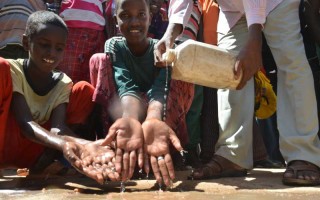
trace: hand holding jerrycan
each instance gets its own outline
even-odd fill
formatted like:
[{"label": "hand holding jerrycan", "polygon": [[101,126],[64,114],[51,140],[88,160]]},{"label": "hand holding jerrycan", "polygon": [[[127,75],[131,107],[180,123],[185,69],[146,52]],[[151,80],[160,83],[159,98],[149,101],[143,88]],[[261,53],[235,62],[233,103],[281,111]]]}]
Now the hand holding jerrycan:
[{"label": "hand holding jerrycan", "polygon": [[213,88],[224,89],[236,89],[242,77],[242,72],[240,76],[236,81],[234,74],[234,68],[238,52],[226,50],[213,45],[203,43],[192,40],[188,40],[183,43],[179,45],[174,49],[169,49],[163,56],[165,61],[172,65],[172,79],[179,80],[183,81]]}]

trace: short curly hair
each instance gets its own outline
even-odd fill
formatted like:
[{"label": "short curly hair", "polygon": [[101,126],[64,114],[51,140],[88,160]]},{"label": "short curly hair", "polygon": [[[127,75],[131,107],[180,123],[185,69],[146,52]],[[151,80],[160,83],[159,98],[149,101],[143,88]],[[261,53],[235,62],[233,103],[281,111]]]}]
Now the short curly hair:
[{"label": "short curly hair", "polygon": [[30,38],[31,38],[36,34],[38,30],[40,25],[49,24],[57,26],[65,30],[68,35],[68,30],[67,26],[61,17],[60,17],[56,14],[50,11],[46,11],[44,10],[42,11],[37,11],[31,14],[28,19],[26,25],[25,35]]},{"label": "short curly hair", "polygon": [[[119,10],[119,4],[121,0],[116,0],[115,3],[115,13],[116,15],[118,8]],[[150,1],[150,0],[145,0],[145,1],[148,6],[149,9]]]}]

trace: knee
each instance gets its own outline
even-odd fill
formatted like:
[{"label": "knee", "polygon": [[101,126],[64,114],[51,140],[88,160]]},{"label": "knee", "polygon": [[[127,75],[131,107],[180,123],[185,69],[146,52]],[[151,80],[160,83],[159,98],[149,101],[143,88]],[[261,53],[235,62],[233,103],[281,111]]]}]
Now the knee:
[{"label": "knee", "polygon": [[10,66],[7,60],[1,57],[0,58],[0,74],[1,76],[4,75],[10,74]]},{"label": "knee", "polygon": [[89,83],[85,81],[80,81],[78,82],[74,85],[72,90],[74,94],[75,93],[78,93],[86,96],[90,96],[92,97],[95,88]]},{"label": "knee", "polygon": [[89,62],[90,72],[94,71],[98,71],[99,67],[104,63],[106,62],[106,57],[107,57],[105,53],[96,53],[92,55]]}]

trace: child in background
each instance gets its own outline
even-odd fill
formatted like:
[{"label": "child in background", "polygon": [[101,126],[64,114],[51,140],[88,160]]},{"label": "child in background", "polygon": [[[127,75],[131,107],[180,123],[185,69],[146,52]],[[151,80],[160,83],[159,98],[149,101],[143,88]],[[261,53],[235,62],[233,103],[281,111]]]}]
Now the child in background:
[{"label": "child in background", "polygon": [[106,21],[105,18],[105,6],[106,0],[89,0],[85,1],[79,0],[61,0],[60,17],[64,20],[68,27],[69,31],[69,35],[63,60],[58,67],[58,68],[69,76],[74,83],[82,80],[86,81],[90,81],[89,72],[89,62],[90,58],[94,53],[103,52],[103,45],[106,39],[105,28]]},{"label": "child in background", "polygon": [[[180,138],[182,144],[187,144],[188,138],[185,116],[191,104],[193,97],[193,85],[180,81],[171,80],[167,70],[165,68],[161,69],[155,67],[153,51],[157,40],[148,38],[147,34],[150,23],[149,0],[118,0],[116,7],[116,17],[119,28],[123,37],[115,37],[108,40],[105,45],[106,54],[97,54],[92,57],[90,61],[91,75],[92,81],[96,88],[93,100],[103,106],[103,110],[109,113],[112,118],[111,121],[116,120],[111,127],[105,140],[105,144],[109,144],[115,137],[117,141],[117,148],[116,166],[117,172],[121,174],[123,181],[132,176],[135,164],[131,158],[136,158],[136,149],[141,156],[141,149],[144,142],[145,158],[144,162],[146,173],[149,173],[149,160],[154,174],[159,183],[163,180],[166,185],[170,185],[170,179],[174,179],[174,170],[169,149],[169,140],[178,151],[182,150],[179,140]],[[128,135],[130,145],[119,145],[118,137],[122,135]],[[121,157],[118,160],[118,151]],[[130,156],[130,164],[127,162]],[[116,105],[120,105],[118,109]],[[141,168],[141,161],[139,165]]]},{"label": "child in background", "polygon": [[23,1],[19,0],[1,0],[0,3],[1,14],[0,17],[0,56],[4,58],[9,58],[13,59],[20,58],[28,58],[28,52],[23,48],[22,41],[22,36],[25,30],[25,26],[29,15],[38,10],[45,10],[45,1],[41,0],[27,0]]},{"label": "child in background", "polygon": [[13,60],[0,58],[0,111],[0,159],[0,168],[18,167],[21,168],[37,168],[36,163],[46,147],[61,151],[65,157],[77,170],[94,179],[102,184],[106,176],[112,179],[118,178],[116,173],[111,173],[110,167],[92,168],[92,163],[97,158],[105,157],[104,163],[111,160],[115,153],[109,148],[100,146],[101,141],[93,142],[79,138],[68,128],[67,124],[71,126],[84,123],[93,108],[92,96],[94,88],[89,83],[83,82],[79,82],[73,86],[71,79],[63,73],[55,70],[57,66],[62,59],[67,38],[68,32],[66,25],[60,17],[52,12],[48,11],[39,11],[30,15],[27,22],[25,34],[23,36],[23,46],[29,53],[29,58]]},{"label": "child in background", "polygon": [[169,22],[168,19],[168,14],[164,7],[163,8],[164,0],[151,0],[150,5],[150,9],[152,17],[148,32],[148,37],[150,37],[156,39],[161,39],[167,28]]}]

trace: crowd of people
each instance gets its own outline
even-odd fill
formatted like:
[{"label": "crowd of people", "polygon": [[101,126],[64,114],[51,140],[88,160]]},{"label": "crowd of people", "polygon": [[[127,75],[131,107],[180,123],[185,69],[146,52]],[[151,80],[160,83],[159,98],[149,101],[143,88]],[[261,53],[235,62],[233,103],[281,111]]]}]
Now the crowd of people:
[{"label": "crowd of people", "polygon": [[[176,170],[185,170],[187,165],[193,168],[192,178],[198,180],[245,176],[252,167],[286,167],[282,180],[284,184],[301,186],[320,185],[320,146],[319,135],[320,77],[319,49],[320,41],[320,0],[244,0],[231,2],[223,0],[61,0],[2,0],[0,5],[0,168],[27,168],[30,174],[40,173],[57,160],[67,166],[71,165],[78,171],[102,184],[107,180],[116,181],[125,181],[132,178],[137,170],[143,169],[146,174],[152,173],[157,181],[169,186],[174,178]],[[189,39],[200,41],[238,52],[234,73],[235,79],[241,79],[236,90],[211,88],[171,79],[171,71],[161,55]],[[256,75],[262,72],[269,78],[277,97],[276,113],[262,118],[256,114],[259,108]]]}]

